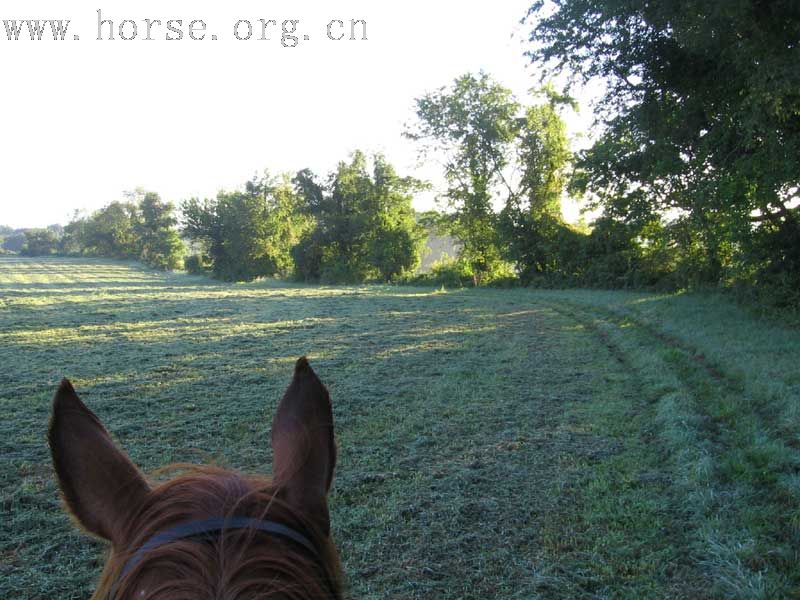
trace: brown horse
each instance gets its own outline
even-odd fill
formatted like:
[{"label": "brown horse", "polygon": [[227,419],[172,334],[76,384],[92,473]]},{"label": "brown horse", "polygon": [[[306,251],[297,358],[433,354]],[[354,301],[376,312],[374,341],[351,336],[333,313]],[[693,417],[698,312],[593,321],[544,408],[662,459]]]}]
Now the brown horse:
[{"label": "brown horse", "polygon": [[66,378],[55,395],[48,442],[67,509],[88,532],[111,542],[110,552],[93,599],[110,600],[220,600],[342,598],[342,579],[338,556],[331,538],[327,500],[336,460],[332,411],[328,392],[304,357],[296,362],[294,376],[273,418],[271,439],[274,455],[273,478],[245,475],[214,467],[186,467],[188,473],[152,488],[126,454],[116,446],[100,421],[81,401]]}]

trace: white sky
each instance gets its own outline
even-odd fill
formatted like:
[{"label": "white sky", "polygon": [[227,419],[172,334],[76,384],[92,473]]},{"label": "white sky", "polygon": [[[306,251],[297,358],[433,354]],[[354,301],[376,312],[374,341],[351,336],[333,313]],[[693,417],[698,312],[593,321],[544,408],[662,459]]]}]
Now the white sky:
[{"label": "white sky", "polygon": [[[7,41],[4,27],[0,27],[0,63],[3,75],[0,90],[0,224],[26,228],[68,221],[74,209],[95,209],[122,197],[122,191],[143,187],[175,202],[193,196],[214,196],[219,189],[234,189],[265,168],[275,173],[309,167],[322,176],[355,149],[384,152],[401,173],[433,178],[437,168],[416,169],[417,147],[401,136],[404,124],[413,120],[414,98],[449,82],[462,73],[484,69],[521,97],[539,82],[523,54],[527,29],[518,25],[532,0],[498,0],[491,2],[436,0],[392,2],[371,0],[215,1],[125,1],[103,2],[2,0],[0,19],[71,19],[66,42],[22,40]],[[300,19],[299,33],[311,37],[294,48],[281,47],[279,30],[274,30],[271,41],[261,41],[259,19]],[[97,9],[117,26],[124,19],[135,19],[140,30],[137,41],[97,41]],[[366,19],[369,41],[328,41],[325,27],[331,19]],[[144,19],[183,19],[184,40],[165,42],[166,27],[152,29],[155,41],[145,41]],[[251,41],[235,41],[232,27],[238,19],[248,19],[258,27]],[[195,18],[207,22],[206,40],[188,40],[188,23]],[[572,132],[587,128],[591,115],[586,107],[579,118],[569,119]]]}]

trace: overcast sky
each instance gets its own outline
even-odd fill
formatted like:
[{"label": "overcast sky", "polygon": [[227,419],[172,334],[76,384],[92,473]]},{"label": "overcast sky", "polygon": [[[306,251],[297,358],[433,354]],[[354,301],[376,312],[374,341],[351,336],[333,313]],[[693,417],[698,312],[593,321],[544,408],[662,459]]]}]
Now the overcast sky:
[{"label": "overcast sky", "polygon": [[[65,41],[53,41],[49,26],[41,41],[30,41],[26,26],[17,41],[8,41],[5,26],[0,29],[2,132],[0,136],[0,223],[23,228],[67,221],[74,209],[95,209],[122,197],[122,191],[143,187],[175,202],[193,196],[214,196],[219,189],[233,189],[266,168],[275,173],[309,167],[323,175],[355,149],[384,152],[402,174],[433,175],[435,168],[416,170],[416,147],[401,136],[405,124],[413,119],[414,98],[449,82],[462,73],[483,69],[521,97],[539,81],[524,56],[526,29],[518,24],[532,0],[481,2],[442,0],[233,1],[113,2],[2,0],[0,19],[71,19]],[[282,45],[282,22],[298,19],[296,48]],[[350,19],[364,19],[368,40],[348,40]],[[234,24],[242,18],[254,26],[250,41],[234,39]],[[136,22],[136,40],[120,40],[119,26],[125,18]],[[115,40],[109,40],[111,26],[103,26],[104,41],[97,41],[97,10],[113,23]],[[182,40],[166,40],[169,19],[181,19]],[[569,121],[574,133],[586,127],[588,110]],[[344,22],[346,35],[342,41],[327,40],[329,22],[333,38],[340,36],[338,19]],[[121,34],[133,37],[133,23],[126,23]],[[146,19],[151,19],[151,41],[146,40]],[[249,30],[243,22],[236,33],[245,38]],[[262,40],[262,18],[267,25],[267,40]],[[189,39],[189,23],[198,21]]]}]

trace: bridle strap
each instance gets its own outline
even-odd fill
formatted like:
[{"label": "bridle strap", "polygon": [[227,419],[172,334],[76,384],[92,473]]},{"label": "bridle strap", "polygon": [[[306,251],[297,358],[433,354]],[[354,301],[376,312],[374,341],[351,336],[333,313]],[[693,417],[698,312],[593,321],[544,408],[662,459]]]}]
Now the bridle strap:
[{"label": "bridle strap", "polygon": [[[172,542],[183,539],[234,530],[257,530],[288,539],[304,547],[314,555],[319,556],[318,551],[308,538],[295,530],[278,522],[244,517],[232,517],[228,518],[215,518],[181,523],[171,528],[156,534],[147,540],[125,564],[117,580],[119,584],[141,561],[147,553]],[[112,593],[112,599],[116,594]]]}]

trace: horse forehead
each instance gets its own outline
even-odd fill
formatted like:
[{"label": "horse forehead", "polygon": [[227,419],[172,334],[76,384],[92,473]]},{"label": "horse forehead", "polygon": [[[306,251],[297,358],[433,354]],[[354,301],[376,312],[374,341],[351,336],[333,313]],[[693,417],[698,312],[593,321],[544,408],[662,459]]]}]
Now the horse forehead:
[{"label": "horse forehead", "polygon": [[220,469],[204,470],[178,476],[156,487],[151,494],[151,503],[154,507],[160,503],[170,505],[177,503],[187,507],[202,508],[208,506],[219,509],[220,505],[242,502],[248,500],[269,499],[272,495],[270,482],[265,478],[258,478]]},{"label": "horse forehead", "polygon": [[126,545],[138,543],[160,531],[181,522],[236,515],[262,518],[267,513],[283,512],[273,501],[274,495],[269,481],[264,478],[251,478],[234,473],[215,470],[211,472],[204,472],[181,475],[154,487],[144,504],[136,513],[131,515],[127,525]]},{"label": "horse forehead", "polygon": [[[175,589],[180,589],[183,598],[187,593],[196,598],[212,598],[232,582],[253,581],[263,586],[266,572],[271,583],[293,585],[303,578],[281,580],[285,574],[286,556],[295,565],[305,564],[309,568],[316,560],[323,570],[328,568],[317,548],[311,547],[312,542],[301,534],[276,522],[260,521],[272,527],[250,527],[241,521],[258,522],[254,519],[233,518],[231,529],[227,530],[219,524],[220,519],[213,519],[207,522],[183,524],[191,526],[201,526],[202,533],[210,534],[194,536],[193,530],[174,539],[169,534],[162,545],[157,545],[141,554],[134,553],[123,564],[122,570],[116,574],[118,581],[124,580],[128,564],[133,564],[131,579],[118,588],[112,586],[114,600],[142,598],[170,598]],[[311,548],[311,553],[297,554],[290,541]],[[219,542],[223,535],[233,535],[227,550]],[[222,554],[232,556],[233,560],[219,561]],[[336,590],[335,579],[328,579],[331,590]],[[256,535],[262,530],[271,535]],[[236,552],[230,553],[233,546],[237,548]]]}]

